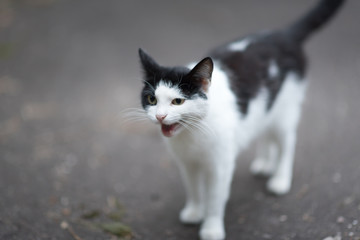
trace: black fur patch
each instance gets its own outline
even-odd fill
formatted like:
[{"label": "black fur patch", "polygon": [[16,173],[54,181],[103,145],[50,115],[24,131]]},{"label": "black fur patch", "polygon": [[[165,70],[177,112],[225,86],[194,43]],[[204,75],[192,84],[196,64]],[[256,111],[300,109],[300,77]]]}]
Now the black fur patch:
[{"label": "black fur patch", "polygon": [[[222,68],[227,74],[230,80],[230,85],[237,98],[237,102],[242,113],[246,116],[250,100],[255,97],[259,90],[263,87],[267,88],[270,96],[268,104],[268,109],[270,109],[282,85],[287,73],[291,71],[296,73],[300,76],[303,76],[305,71],[305,58],[300,44],[290,39],[284,34],[280,32],[255,35],[249,37],[250,43],[244,51],[233,51],[229,49],[229,44],[213,50],[210,55],[214,60],[219,62]],[[271,61],[275,62],[279,69],[278,75],[274,78],[269,77],[268,71]],[[242,39],[237,40],[241,41]]]},{"label": "black fur patch", "polygon": [[149,94],[154,96],[156,88],[161,81],[162,81],[170,86],[178,86],[187,98],[191,98],[191,97],[196,91],[194,87],[187,83],[188,82],[184,78],[190,71],[190,69],[180,67],[168,68],[164,67],[160,67],[155,71],[151,73],[153,74],[145,73],[144,85],[141,96],[142,101],[142,105],[144,108],[148,105],[147,98]]}]

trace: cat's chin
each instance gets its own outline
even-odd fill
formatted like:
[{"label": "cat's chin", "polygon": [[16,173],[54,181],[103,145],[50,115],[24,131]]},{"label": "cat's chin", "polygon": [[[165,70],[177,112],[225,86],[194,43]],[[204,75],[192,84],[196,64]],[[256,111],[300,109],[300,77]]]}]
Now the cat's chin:
[{"label": "cat's chin", "polygon": [[173,136],[180,130],[181,126],[179,123],[176,123],[168,125],[164,124],[161,124],[161,128],[162,134],[166,137],[171,137]]}]

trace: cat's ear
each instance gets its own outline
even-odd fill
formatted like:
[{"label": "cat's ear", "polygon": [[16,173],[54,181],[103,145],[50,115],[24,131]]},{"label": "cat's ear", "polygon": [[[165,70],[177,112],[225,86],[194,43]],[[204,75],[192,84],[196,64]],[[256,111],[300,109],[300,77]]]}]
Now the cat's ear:
[{"label": "cat's ear", "polygon": [[153,58],[140,48],[139,49],[139,55],[142,66],[145,73],[147,77],[153,77],[156,73],[161,68],[160,66]]},{"label": "cat's ear", "polygon": [[192,69],[188,75],[194,81],[201,86],[202,90],[205,92],[207,92],[210,86],[212,73],[213,71],[213,62],[211,58],[207,57],[202,60]]}]

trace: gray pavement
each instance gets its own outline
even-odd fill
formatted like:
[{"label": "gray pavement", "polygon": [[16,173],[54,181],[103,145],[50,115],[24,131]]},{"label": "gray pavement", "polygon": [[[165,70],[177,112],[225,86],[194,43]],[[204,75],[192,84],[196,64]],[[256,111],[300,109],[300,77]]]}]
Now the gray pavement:
[{"label": "gray pavement", "polygon": [[[118,201],[124,210],[121,222],[132,227],[134,239],[197,239],[198,226],[184,226],[176,219],[184,201],[184,193],[177,171],[166,150],[156,127],[146,122],[122,124],[121,111],[126,108],[139,106],[140,81],[141,77],[137,54],[138,47],[144,48],[161,63],[167,65],[178,65],[202,58],[208,49],[234,38],[263,29],[271,29],[284,26],[309,8],[313,1],[188,1],[69,0],[0,0],[0,240],[19,239],[117,239],[112,235],[99,230],[98,224],[115,220],[107,215],[119,211]],[[349,0],[335,20],[307,43],[306,48],[310,60],[309,87],[299,131],[292,193],[282,197],[275,197],[265,193],[265,179],[252,178],[248,170],[253,153],[252,148],[239,158],[226,215],[226,227],[229,240],[273,239],[277,240],[294,239],[317,240],[338,236],[342,239],[360,239],[360,62],[359,1]],[[72,229],[62,229],[65,221]]]}]

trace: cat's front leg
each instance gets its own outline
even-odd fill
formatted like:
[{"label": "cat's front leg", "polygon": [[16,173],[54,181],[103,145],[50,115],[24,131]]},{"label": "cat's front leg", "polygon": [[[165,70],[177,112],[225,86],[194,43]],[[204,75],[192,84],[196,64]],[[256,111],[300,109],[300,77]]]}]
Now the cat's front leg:
[{"label": "cat's front leg", "polygon": [[186,224],[198,224],[203,220],[205,207],[204,208],[203,195],[203,191],[201,181],[200,170],[199,165],[194,162],[182,162],[179,164],[180,171],[183,181],[186,193],[186,202],[185,207],[181,210],[179,218],[180,218],[180,221]]},{"label": "cat's front leg", "polygon": [[229,195],[230,191],[230,187],[234,169],[234,161],[235,157],[232,159],[219,159],[213,162],[210,168],[205,177],[206,197],[205,201],[207,202],[206,207],[205,217],[200,230],[200,236],[201,240],[221,240],[225,239],[224,216],[225,209],[226,205]]},{"label": "cat's front leg", "polygon": [[207,217],[203,223],[200,230],[200,236],[201,240],[224,240],[226,236],[225,230],[223,217],[215,216],[211,217]]}]

